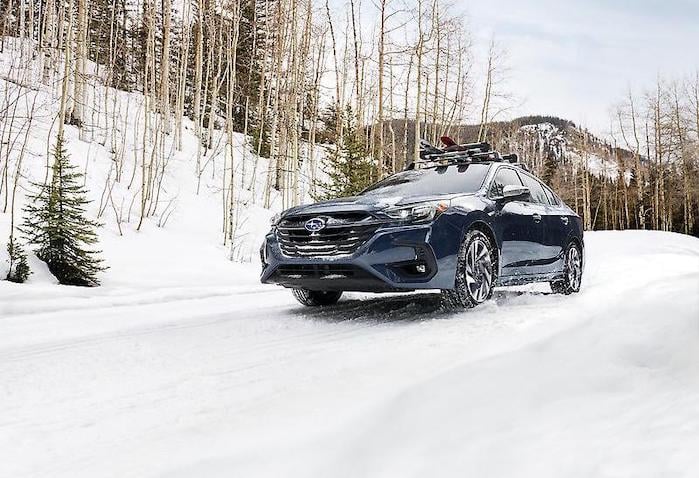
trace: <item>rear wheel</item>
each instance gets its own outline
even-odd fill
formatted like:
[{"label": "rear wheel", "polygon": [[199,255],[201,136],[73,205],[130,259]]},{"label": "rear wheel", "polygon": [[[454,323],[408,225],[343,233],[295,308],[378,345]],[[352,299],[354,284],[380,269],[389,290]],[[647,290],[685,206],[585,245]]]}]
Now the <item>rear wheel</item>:
[{"label": "rear wheel", "polygon": [[579,246],[575,242],[571,242],[566,249],[565,258],[564,273],[563,278],[550,283],[553,293],[567,294],[566,295],[579,292],[581,283],[583,267],[582,254]]},{"label": "rear wheel", "polygon": [[443,306],[450,309],[471,308],[487,300],[492,296],[496,273],[496,254],[493,245],[488,237],[482,232],[478,230],[471,230],[467,234],[459,250],[457,261],[457,268],[455,280],[455,288],[442,291]]},{"label": "rear wheel", "polygon": [[293,289],[292,293],[298,302],[306,306],[312,306],[310,307],[332,305],[338,302],[338,301],[342,295],[342,291],[312,291],[304,289]]}]

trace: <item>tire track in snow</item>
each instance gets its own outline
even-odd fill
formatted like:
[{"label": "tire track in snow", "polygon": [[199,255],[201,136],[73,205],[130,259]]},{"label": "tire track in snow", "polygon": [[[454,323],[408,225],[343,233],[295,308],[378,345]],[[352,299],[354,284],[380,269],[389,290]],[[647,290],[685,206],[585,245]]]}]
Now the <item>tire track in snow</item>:
[{"label": "tire track in snow", "polygon": [[66,312],[75,312],[87,310],[94,311],[114,308],[144,306],[163,303],[171,303],[181,301],[199,300],[230,296],[260,294],[279,293],[279,291],[271,288],[267,290],[250,288],[246,290],[236,290],[228,287],[216,292],[209,291],[205,293],[192,293],[190,289],[178,288],[158,289],[144,293],[135,294],[128,292],[117,294],[90,296],[76,296],[58,299],[63,302],[72,302],[64,306],[56,306],[56,299],[52,298],[8,302],[4,307],[0,308],[0,319],[19,316],[42,314],[58,314]]}]

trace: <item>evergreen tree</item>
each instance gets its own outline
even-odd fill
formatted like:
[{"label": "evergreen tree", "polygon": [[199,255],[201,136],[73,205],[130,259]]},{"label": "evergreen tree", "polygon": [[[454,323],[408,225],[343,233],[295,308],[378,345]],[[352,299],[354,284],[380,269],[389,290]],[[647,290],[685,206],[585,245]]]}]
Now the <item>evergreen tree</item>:
[{"label": "evergreen tree", "polygon": [[371,158],[367,154],[366,147],[363,141],[363,137],[357,134],[355,116],[349,105],[344,112],[343,122],[344,126],[341,141],[334,141],[337,149],[337,155],[326,160],[328,174],[330,181],[321,184],[321,189],[325,190],[324,199],[330,199],[340,197],[356,195],[371,184],[375,165]]},{"label": "evergreen tree", "polygon": [[105,269],[102,265],[102,260],[97,257],[100,252],[85,248],[97,243],[98,238],[95,230],[100,224],[85,218],[85,206],[88,202],[85,189],[82,185],[82,174],[76,171],[76,167],[70,164],[69,158],[65,149],[63,137],[59,135],[53,153],[54,161],[50,183],[44,185],[34,184],[40,191],[31,197],[24,209],[25,219],[21,229],[30,244],[37,246],[36,253],[37,257],[46,263],[51,272],[61,284],[84,286],[98,286],[97,274]]},{"label": "evergreen tree", "polygon": [[554,154],[552,151],[548,151],[544,164],[544,170],[541,177],[543,181],[547,184],[551,185],[556,174],[558,167],[558,163]]},{"label": "evergreen tree", "polygon": [[6,280],[18,283],[25,283],[31,273],[26,254],[20,244],[16,242],[11,235],[7,245],[7,249],[9,257],[9,270],[6,277]]}]

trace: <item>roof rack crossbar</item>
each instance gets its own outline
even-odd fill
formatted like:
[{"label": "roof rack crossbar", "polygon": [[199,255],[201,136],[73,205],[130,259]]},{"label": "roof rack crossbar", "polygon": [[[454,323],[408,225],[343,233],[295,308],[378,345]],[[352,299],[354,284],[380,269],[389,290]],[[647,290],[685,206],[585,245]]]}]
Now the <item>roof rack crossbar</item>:
[{"label": "roof rack crossbar", "polygon": [[498,152],[492,149],[490,144],[486,142],[469,143],[460,145],[456,143],[448,137],[442,137],[442,141],[447,147],[443,149],[437,148],[425,140],[420,140],[420,159],[409,165],[408,169],[413,169],[419,166],[424,167],[447,166],[447,165],[491,161],[503,161],[519,165],[519,159],[516,153],[502,155]]}]

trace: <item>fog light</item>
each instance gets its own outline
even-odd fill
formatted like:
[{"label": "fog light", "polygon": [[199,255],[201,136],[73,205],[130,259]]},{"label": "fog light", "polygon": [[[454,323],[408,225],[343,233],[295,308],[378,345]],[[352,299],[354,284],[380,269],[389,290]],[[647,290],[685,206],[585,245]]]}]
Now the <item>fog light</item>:
[{"label": "fog light", "polygon": [[423,274],[426,272],[426,266],[423,264],[419,264],[415,266],[416,272]]}]

